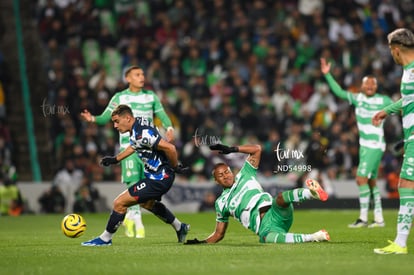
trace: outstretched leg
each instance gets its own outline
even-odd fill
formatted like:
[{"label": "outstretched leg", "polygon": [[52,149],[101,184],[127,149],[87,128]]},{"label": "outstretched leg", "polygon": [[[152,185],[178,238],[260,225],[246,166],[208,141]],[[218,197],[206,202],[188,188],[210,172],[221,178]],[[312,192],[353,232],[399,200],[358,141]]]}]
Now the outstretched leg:
[{"label": "outstretched leg", "polygon": [[323,229],[311,234],[305,234],[291,233],[273,232],[269,232],[266,237],[265,240],[266,243],[295,243],[314,242],[329,241],[330,239],[329,233],[325,230]]},{"label": "outstretched leg", "polygon": [[105,231],[98,237],[94,239],[82,243],[82,246],[107,246],[112,244],[112,237],[122,223],[125,217],[128,207],[136,204],[136,200],[129,194],[128,190],[123,191],[114,201],[113,209],[108,220]]},{"label": "outstretched leg", "polygon": [[288,232],[293,221],[293,209],[292,202],[302,202],[306,200],[315,199],[326,201],[328,197],[328,195],[319,184],[316,180],[308,179],[305,183],[309,189],[303,188],[297,188],[279,193],[270,211],[270,213],[266,214],[262,221],[262,225],[265,230],[263,231],[269,230],[265,236],[261,238],[261,241],[267,243],[293,243],[314,242],[327,241],[331,239],[327,231],[323,229],[311,234],[288,233]]},{"label": "outstretched leg", "polygon": [[168,224],[171,224],[174,229],[175,229],[177,234],[178,242],[184,242],[187,234],[190,229],[190,225],[188,224],[183,223],[177,219],[174,215],[165,205],[158,201],[149,201],[141,206],[148,210],[154,214],[163,221]]},{"label": "outstretched leg", "polygon": [[307,179],[305,183],[308,189],[304,188],[298,188],[291,190],[285,191],[281,193],[283,200],[277,198],[277,204],[280,206],[286,206],[293,202],[302,202],[306,200],[315,199],[325,201],[328,199],[328,195],[323,189],[317,181],[312,179]]}]

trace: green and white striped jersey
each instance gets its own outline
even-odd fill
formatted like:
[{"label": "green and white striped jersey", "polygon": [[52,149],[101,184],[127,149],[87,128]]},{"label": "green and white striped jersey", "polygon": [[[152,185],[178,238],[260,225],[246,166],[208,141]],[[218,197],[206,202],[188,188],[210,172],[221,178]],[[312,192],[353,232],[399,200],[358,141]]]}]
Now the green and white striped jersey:
[{"label": "green and white striped jersey", "polygon": [[[118,105],[123,104],[128,105],[132,109],[134,117],[138,117],[139,116],[147,118],[153,121],[155,115],[161,120],[163,127],[167,128],[173,125],[172,124],[171,121],[165,111],[157,95],[153,91],[147,90],[142,90],[139,92],[132,92],[128,89],[124,90],[116,93],[111,99],[103,113],[100,115],[95,117],[97,125],[103,125],[107,123],[111,120],[111,116],[112,112]],[[122,134],[120,132],[120,139],[119,141],[121,148],[126,148],[129,144],[129,132]]]},{"label": "green and white striped jersey", "polygon": [[403,67],[403,73],[401,81],[400,89],[402,98],[402,123],[404,134],[405,140],[414,140],[414,62]]},{"label": "green and white striped jersey", "polygon": [[268,193],[264,192],[262,187],[258,182],[256,177],[257,171],[247,160],[240,171],[235,177],[235,182],[231,188],[224,189],[221,195],[217,199],[215,203],[216,215],[216,221],[221,222],[228,222],[229,216],[233,216],[237,220],[246,228],[249,229],[258,234],[260,225],[260,220],[259,209],[265,206],[270,206],[272,203],[272,196]]},{"label": "green and white striped jersey", "polygon": [[355,110],[357,125],[359,132],[359,142],[361,146],[373,149],[380,149],[384,152],[386,145],[384,135],[383,124],[379,127],[374,126],[371,121],[372,117],[386,106],[393,103],[390,97],[377,93],[374,95],[369,97],[362,93],[353,93],[343,90],[333,78],[331,74],[326,74],[325,77],[330,87],[336,96],[346,100],[355,107]]}]

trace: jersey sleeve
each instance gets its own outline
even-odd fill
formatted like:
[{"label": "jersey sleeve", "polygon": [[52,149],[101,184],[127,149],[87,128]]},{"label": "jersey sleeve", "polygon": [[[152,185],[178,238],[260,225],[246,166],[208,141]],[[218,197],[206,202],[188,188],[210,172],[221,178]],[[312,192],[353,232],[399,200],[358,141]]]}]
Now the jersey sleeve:
[{"label": "jersey sleeve", "polygon": [[215,204],[216,216],[216,221],[219,222],[223,222],[227,223],[229,221],[229,217],[230,215],[228,211],[226,211],[226,208],[222,207],[219,206],[218,200],[217,199]]},{"label": "jersey sleeve", "polygon": [[329,73],[325,75],[325,78],[330,88],[334,94],[338,97],[342,99],[348,100],[349,103],[353,105],[356,105],[356,100],[352,93],[349,92],[345,90],[343,90],[330,73]]},{"label": "jersey sleeve", "polygon": [[387,114],[395,113],[399,112],[402,108],[402,97],[401,99],[387,106],[383,109]]},{"label": "jersey sleeve", "polygon": [[246,160],[243,165],[240,171],[239,170],[239,174],[246,174],[250,176],[256,176],[257,172],[257,168],[253,167],[251,163],[246,159]]},{"label": "jersey sleeve", "polygon": [[103,125],[107,123],[111,120],[111,115],[113,111],[119,104],[119,98],[118,94],[115,94],[111,99],[107,106],[103,112],[103,113],[95,117],[96,124],[101,125]]},{"label": "jersey sleeve", "polygon": [[160,120],[164,128],[167,129],[168,127],[172,127],[172,123],[170,119],[165,111],[163,106],[162,105],[158,96],[154,93],[154,113]]},{"label": "jersey sleeve", "polygon": [[387,106],[394,103],[394,101],[388,96],[384,96],[385,98],[384,103],[385,101],[385,106]]}]

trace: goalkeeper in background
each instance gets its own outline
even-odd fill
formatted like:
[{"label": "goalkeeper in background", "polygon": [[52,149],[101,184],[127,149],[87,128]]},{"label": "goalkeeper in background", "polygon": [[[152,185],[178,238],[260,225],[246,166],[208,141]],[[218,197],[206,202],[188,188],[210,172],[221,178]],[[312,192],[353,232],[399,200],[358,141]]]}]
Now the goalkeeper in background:
[{"label": "goalkeeper in background", "polygon": [[[357,170],[356,181],[359,191],[360,217],[353,223],[348,225],[349,228],[374,227],[385,227],[383,216],[381,198],[379,190],[376,184],[379,166],[386,146],[384,136],[383,124],[379,127],[374,127],[371,123],[371,117],[377,112],[386,106],[392,103],[392,99],[385,95],[377,94],[377,81],[375,77],[370,75],[363,78],[360,93],[353,93],[343,90],[338,84],[330,73],[331,64],[327,62],[324,58],[320,59],[321,70],[333,93],[338,97],[346,100],[355,107],[355,112],[359,134],[359,142],[360,146],[359,153],[359,164]],[[368,226],[368,213],[370,202],[371,193],[372,193],[374,202],[374,221]]]},{"label": "goalkeeper in background", "polygon": [[223,193],[215,200],[216,218],[216,229],[210,236],[203,240],[194,239],[188,240],[185,244],[217,243],[223,239],[227,229],[230,215],[232,216],[242,224],[245,228],[249,229],[259,236],[260,243],[296,243],[328,241],[331,238],[326,230],[320,230],[313,234],[291,233],[288,232],[293,222],[293,209],[292,202],[300,202],[313,199],[324,201],[328,200],[328,195],[322,188],[317,181],[310,179],[306,180],[306,184],[309,189],[303,188],[298,188],[280,193],[274,198],[269,193],[264,192],[256,177],[262,151],[260,145],[242,145],[235,147],[230,147],[220,144],[210,146],[210,150],[218,150],[221,154],[238,153],[248,154],[243,166],[236,176],[233,173],[228,165],[224,163],[219,163],[215,165],[212,173],[217,184],[223,187]]},{"label": "goalkeeper in background", "polygon": [[[145,117],[153,121],[155,115],[160,119],[164,128],[167,129],[166,134],[166,139],[169,143],[174,141],[174,130],[171,121],[160,102],[159,98],[153,91],[144,89],[145,78],[143,69],[137,66],[131,66],[125,71],[124,75],[126,80],[129,85],[128,88],[115,94],[110,101],[102,114],[94,117],[88,110],[84,110],[80,115],[85,121],[98,124],[103,125],[111,121],[111,113],[119,104],[126,104],[132,109],[134,117]],[[128,188],[140,180],[144,178],[144,168],[142,162],[136,154],[133,154],[121,162],[122,176],[122,182],[126,184]],[[129,208],[124,220],[125,232],[128,237],[145,238],[145,230],[142,221],[141,211],[139,205],[134,205]],[[129,146],[129,133],[120,133],[119,137],[120,149],[122,151]]]}]

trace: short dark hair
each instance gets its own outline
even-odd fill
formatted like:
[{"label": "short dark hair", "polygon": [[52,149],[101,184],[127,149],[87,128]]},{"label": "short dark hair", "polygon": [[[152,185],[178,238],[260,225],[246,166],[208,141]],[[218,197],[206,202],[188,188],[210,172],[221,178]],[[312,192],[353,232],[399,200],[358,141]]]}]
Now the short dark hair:
[{"label": "short dark hair", "polygon": [[133,70],[138,69],[142,69],[142,68],[136,65],[135,65],[128,67],[125,72],[124,75],[124,77],[127,77],[129,73]]},{"label": "short dark hair", "polygon": [[111,115],[112,117],[116,115],[121,116],[128,115],[133,116],[133,114],[132,110],[128,105],[122,104],[120,105],[119,105],[113,110]]}]

